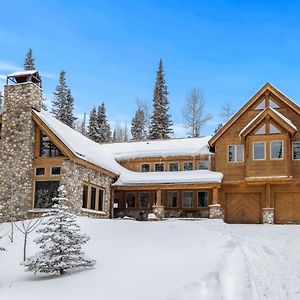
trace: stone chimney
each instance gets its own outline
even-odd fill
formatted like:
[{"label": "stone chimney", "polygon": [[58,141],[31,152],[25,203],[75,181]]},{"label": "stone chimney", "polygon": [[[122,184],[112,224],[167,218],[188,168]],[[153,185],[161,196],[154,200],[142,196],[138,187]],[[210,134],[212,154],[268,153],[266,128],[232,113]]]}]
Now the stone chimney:
[{"label": "stone chimney", "polygon": [[41,80],[37,71],[24,71],[14,73],[7,76],[7,83],[4,88],[4,103],[2,115],[2,126],[0,136],[0,221],[8,221],[12,218],[15,220],[26,218],[33,205],[33,185],[32,181],[35,138],[35,124],[32,118],[32,107],[40,112],[42,104],[42,99]]}]

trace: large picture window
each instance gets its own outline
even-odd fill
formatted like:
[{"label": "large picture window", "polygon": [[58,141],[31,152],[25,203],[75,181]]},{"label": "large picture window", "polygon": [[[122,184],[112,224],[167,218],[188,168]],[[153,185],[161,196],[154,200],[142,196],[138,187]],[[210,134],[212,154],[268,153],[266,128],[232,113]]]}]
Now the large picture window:
[{"label": "large picture window", "polygon": [[208,191],[198,191],[198,206],[199,208],[203,208],[208,207]]},{"label": "large picture window", "polygon": [[60,183],[60,181],[35,181],[35,195],[34,208],[40,208],[42,209],[51,208],[54,204],[52,199],[58,196],[58,190]]},{"label": "large picture window", "polygon": [[104,205],[104,191],[102,188],[92,185],[88,184],[84,184],[83,187],[83,193],[82,208],[92,210],[99,211],[103,211]]},{"label": "large picture window", "polygon": [[141,192],[140,195],[140,208],[147,208],[149,207],[150,197],[150,193],[148,192]]},{"label": "large picture window", "polygon": [[168,207],[173,208],[177,207],[178,199],[178,192],[176,191],[169,191],[168,194]]},{"label": "large picture window", "polygon": [[253,142],[253,160],[265,160],[265,142]]},{"label": "large picture window", "polygon": [[292,153],[294,161],[295,160],[300,160],[300,142],[293,142],[292,147],[292,149],[293,153]]},{"label": "large picture window", "polygon": [[270,144],[270,150],[271,154],[270,156],[272,160],[281,159],[283,158],[283,142],[281,141],[271,141]]},{"label": "large picture window", "polygon": [[229,145],[228,148],[228,162],[243,162],[244,160],[244,146],[242,145]]},{"label": "large picture window", "polygon": [[193,191],[183,191],[183,208],[192,208],[193,206]]},{"label": "large picture window", "polygon": [[63,156],[62,152],[57,148],[55,144],[51,142],[47,135],[46,135],[43,133],[41,133],[40,146],[40,156],[43,157],[52,157]]},{"label": "large picture window", "polygon": [[126,207],[129,208],[135,208],[136,206],[136,194],[133,192],[127,192],[126,195]]}]

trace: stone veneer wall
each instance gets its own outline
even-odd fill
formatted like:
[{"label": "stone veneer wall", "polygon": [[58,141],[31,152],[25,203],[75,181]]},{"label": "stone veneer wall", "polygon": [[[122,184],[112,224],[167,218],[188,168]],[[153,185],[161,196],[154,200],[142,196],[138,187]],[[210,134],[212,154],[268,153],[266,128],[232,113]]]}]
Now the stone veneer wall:
[{"label": "stone veneer wall", "polygon": [[4,88],[4,104],[2,118],[3,123],[2,127],[0,143],[0,222],[10,220],[11,216],[16,220],[28,217],[28,212],[32,207],[32,182],[34,153],[35,135],[35,125],[32,119],[32,107],[40,111],[42,100],[42,91],[38,86],[31,82],[12,85],[6,85]]},{"label": "stone veneer wall", "polygon": [[[77,214],[87,215],[98,218],[109,218],[111,210],[111,186],[113,179],[105,175],[101,174],[69,160],[63,162],[62,171],[62,177],[61,182],[65,187],[68,194],[67,197],[70,201],[70,206],[74,211]],[[83,186],[84,182],[93,184],[104,189],[104,195],[103,212],[98,212],[91,210],[87,211],[87,210],[82,211],[83,190]]]}]

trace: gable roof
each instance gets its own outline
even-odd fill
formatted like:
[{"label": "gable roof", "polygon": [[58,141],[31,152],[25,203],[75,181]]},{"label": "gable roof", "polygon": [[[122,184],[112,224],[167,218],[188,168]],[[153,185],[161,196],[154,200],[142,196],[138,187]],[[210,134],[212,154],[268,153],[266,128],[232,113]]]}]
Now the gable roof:
[{"label": "gable roof", "polygon": [[296,113],[300,115],[300,107],[294,102],[284,94],[272,85],[269,83],[267,83],[260,89],[236,112],[223,126],[208,142],[211,147],[213,147],[216,141],[235,123],[262,95],[267,91],[269,91],[276,96],[288,106],[292,108]]},{"label": "gable roof", "polygon": [[266,118],[266,116],[270,116],[274,121],[280,122],[280,125],[289,132],[293,135],[297,132],[297,128],[289,119],[279,112],[272,108],[268,107],[266,107],[263,111],[258,114],[255,118],[241,130],[239,135],[242,139],[243,138],[251,132],[253,128],[255,128],[259,122]]},{"label": "gable roof", "polygon": [[109,152],[105,145],[96,143],[58,120],[49,113],[43,110],[39,112],[35,110],[32,110],[34,120],[49,137],[53,141],[58,140],[59,144],[62,148],[61,150],[67,154],[71,159],[80,164],[86,162],[91,166],[98,168],[98,171],[113,177],[119,176],[119,180],[114,184],[115,186],[132,185],[156,184],[199,183],[220,183],[223,177],[222,173],[209,171],[209,170],[180,171],[176,172],[148,172],[147,174],[140,172],[135,172],[127,169],[120,165],[115,159],[113,153]]}]

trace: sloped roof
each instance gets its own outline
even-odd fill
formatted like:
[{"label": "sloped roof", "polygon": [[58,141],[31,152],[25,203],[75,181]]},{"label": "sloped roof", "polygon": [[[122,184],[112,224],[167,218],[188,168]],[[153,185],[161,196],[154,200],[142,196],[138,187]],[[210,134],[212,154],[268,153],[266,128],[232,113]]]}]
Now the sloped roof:
[{"label": "sloped roof", "polygon": [[185,138],[162,140],[152,140],[137,142],[114,143],[108,144],[103,144],[104,148],[114,155],[115,159],[120,160],[139,158],[160,157],[185,156],[192,156],[205,155],[210,154],[208,143],[208,140],[212,137],[208,136],[209,137],[193,138]]},{"label": "sloped roof", "polygon": [[32,75],[38,73],[38,71],[36,70],[21,70],[23,71],[18,71],[10,74],[6,76],[9,77],[14,77],[23,76]]},{"label": "sloped roof", "polygon": [[223,126],[208,142],[210,146],[213,146],[218,139],[242,116],[255,102],[257,100],[267,91],[269,91],[279,98],[281,100],[290,107],[297,113],[300,115],[300,107],[293,101],[284,94],[279,90],[269,83],[266,83],[263,87],[256,92],[254,96],[253,96],[226,122]]},{"label": "sloped roof", "polygon": [[[116,160],[113,153],[109,152],[109,148],[95,142],[84,136],[58,120],[49,113],[43,110],[39,112],[33,109],[33,114],[42,121],[49,130],[70,150],[75,157],[109,171],[119,176],[118,181],[113,185],[127,185],[150,184],[165,184],[188,183],[220,183],[223,177],[222,173],[204,170],[169,172],[148,172],[150,173],[135,172],[127,169],[120,165]],[[130,143],[134,147],[134,143]]]}]

